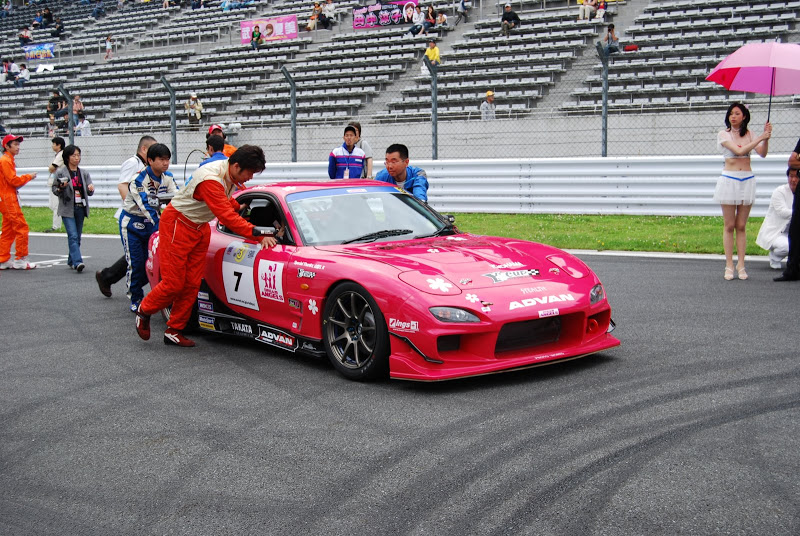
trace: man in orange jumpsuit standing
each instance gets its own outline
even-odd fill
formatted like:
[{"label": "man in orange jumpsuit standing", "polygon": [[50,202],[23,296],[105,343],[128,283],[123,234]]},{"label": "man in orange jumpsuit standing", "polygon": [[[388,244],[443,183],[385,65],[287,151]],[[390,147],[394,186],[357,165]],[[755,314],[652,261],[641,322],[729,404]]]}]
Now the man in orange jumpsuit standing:
[{"label": "man in orange jumpsuit standing", "polygon": [[[17,176],[16,172],[15,157],[19,152],[23,137],[9,134],[3,138],[2,143],[4,152],[0,160],[0,214],[2,214],[2,233],[0,237],[0,270],[9,269],[18,269],[27,270],[36,268],[35,264],[28,262],[28,236],[29,228],[20,207],[17,190],[36,177],[37,173]],[[10,255],[11,246],[16,241],[15,259],[12,263]]]},{"label": "man in orange jumpsuit standing", "polygon": [[226,142],[224,145],[222,152],[226,157],[230,157],[236,150],[236,147],[231,145],[227,143],[227,138],[223,131],[222,126],[217,124],[215,124],[210,126],[208,131],[207,138],[214,135],[222,137]]},{"label": "man in orange jumpsuit standing", "polygon": [[210,240],[210,229],[208,223],[216,217],[225,227],[242,236],[260,239],[261,248],[272,247],[277,243],[273,236],[265,234],[238,214],[241,207],[231,196],[235,189],[243,187],[243,183],[265,169],[265,155],[260,147],[245,144],[233,153],[229,159],[210,162],[197,170],[188,184],[177,193],[160,218],[158,254],[162,279],[142,301],[136,314],[136,329],[140,337],[147,341],[150,337],[150,315],[172,305],[163,343],[186,347],[196,346],[194,342],[183,335],[182,331],[188,322],[203,276],[205,260]]}]

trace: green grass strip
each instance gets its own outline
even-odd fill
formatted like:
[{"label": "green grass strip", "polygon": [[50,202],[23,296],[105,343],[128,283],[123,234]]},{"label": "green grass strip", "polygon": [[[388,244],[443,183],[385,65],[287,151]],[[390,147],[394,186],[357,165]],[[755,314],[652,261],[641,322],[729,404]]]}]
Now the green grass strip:
[{"label": "green grass strip", "polygon": [[[567,249],[643,251],[722,254],[722,217],[676,216],[576,215],[529,214],[456,214],[456,224],[461,231],[484,235],[502,236],[540,242]],[[113,217],[116,209],[93,209],[84,225],[84,234],[118,234],[118,223]],[[31,231],[43,232],[51,226],[52,212],[47,208],[23,207]],[[750,218],[747,227],[748,246],[747,253],[751,255],[763,255],[767,253],[754,243],[763,218]]]}]

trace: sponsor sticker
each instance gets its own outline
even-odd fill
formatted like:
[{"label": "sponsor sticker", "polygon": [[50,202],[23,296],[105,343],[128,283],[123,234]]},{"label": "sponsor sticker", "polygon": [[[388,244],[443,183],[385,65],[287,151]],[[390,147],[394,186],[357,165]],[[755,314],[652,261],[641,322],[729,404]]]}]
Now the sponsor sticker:
[{"label": "sponsor sticker", "polygon": [[522,268],[523,264],[523,263],[516,261],[511,261],[513,262],[508,262],[500,265],[490,264],[490,267],[494,269]]},{"label": "sponsor sticker", "polygon": [[259,310],[256,298],[253,271],[254,263],[259,250],[236,240],[228,245],[223,256],[222,269],[223,280],[227,303],[251,309]]},{"label": "sponsor sticker", "polygon": [[252,328],[249,324],[240,322],[231,321],[230,324],[233,330],[239,333],[243,334],[252,335]]},{"label": "sponsor sticker", "polygon": [[289,307],[292,308],[300,310],[302,309],[302,302],[299,300],[293,298],[289,298],[288,303],[289,301]]},{"label": "sponsor sticker", "polygon": [[201,311],[212,312],[214,311],[212,303],[204,301],[198,301],[198,309]]},{"label": "sponsor sticker", "polygon": [[313,263],[302,261],[295,261],[294,264],[295,266],[307,268],[315,270],[325,270],[325,265],[317,263]]},{"label": "sponsor sticker", "polygon": [[539,311],[539,317],[542,318],[547,317],[558,316],[559,314],[559,310],[558,308],[555,308],[551,309],[543,310]]},{"label": "sponsor sticker", "polygon": [[216,331],[214,317],[203,315],[198,315],[198,322],[201,327],[208,330]]},{"label": "sponsor sticker", "polygon": [[199,291],[197,294],[197,298],[203,300],[209,300],[210,298],[208,293],[203,291]]},{"label": "sponsor sticker", "polygon": [[265,260],[260,260],[258,270],[259,291],[262,298],[268,299],[281,302],[284,302],[284,296],[282,286],[282,275],[284,264]]},{"label": "sponsor sticker", "polygon": [[[560,302],[575,301],[574,297],[570,294],[562,294],[558,295],[552,295],[539,297],[527,298],[520,301],[512,301],[510,304],[509,310],[513,310],[515,309]],[[558,314],[557,309],[555,314]]]},{"label": "sponsor sticker", "polygon": [[268,327],[262,325],[258,325],[258,335],[255,339],[261,342],[293,351],[297,348],[297,340],[294,336],[276,329]]},{"label": "sponsor sticker", "polygon": [[418,321],[405,321],[400,319],[390,318],[389,321],[389,327],[395,331],[404,332],[415,333],[419,331]]},{"label": "sponsor sticker", "polygon": [[306,350],[313,351],[317,351],[319,350],[317,346],[313,343],[308,341],[304,341],[301,345],[301,349]]},{"label": "sponsor sticker", "polygon": [[504,272],[494,272],[483,274],[482,275],[490,278],[495,283],[503,282],[512,279],[539,275],[539,269],[528,269],[526,270],[519,270]]},{"label": "sponsor sticker", "polygon": [[317,304],[316,300],[312,299],[308,301],[308,310],[314,315],[316,315],[319,309],[317,305]]},{"label": "sponsor sticker", "polygon": [[308,271],[303,268],[298,268],[297,278],[307,278],[312,279],[316,276],[315,272]]},{"label": "sponsor sticker", "polygon": [[547,287],[542,286],[539,286],[535,287],[524,287],[520,289],[522,293],[523,294],[527,294],[538,293],[547,291]]},{"label": "sponsor sticker", "polygon": [[144,230],[145,228],[145,224],[141,222],[135,222],[134,221],[133,226],[135,229]]}]

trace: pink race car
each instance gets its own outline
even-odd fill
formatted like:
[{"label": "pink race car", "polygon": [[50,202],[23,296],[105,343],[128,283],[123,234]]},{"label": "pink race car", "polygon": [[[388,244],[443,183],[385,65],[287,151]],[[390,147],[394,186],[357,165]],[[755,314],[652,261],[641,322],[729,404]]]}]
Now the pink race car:
[{"label": "pink race car", "polygon": [[[243,216],[256,225],[283,229],[278,246],[261,251],[254,240],[237,236],[214,220],[203,285],[197,297],[195,322],[201,330],[245,337],[289,351],[327,357],[338,371],[351,380],[363,380],[387,377],[410,380],[435,381],[506,371],[576,358],[615,347],[621,343],[610,334],[614,326],[603,286],[595,274],[579,259],[557,248],[522,240],[464,234],[453,225],[452,218],[440,215],[425,203],[391,185],[368,180],[276,183],[247,189],[237,194]],[[159,281],[158,234],[152,237],[147,271],[152,286]]]}]

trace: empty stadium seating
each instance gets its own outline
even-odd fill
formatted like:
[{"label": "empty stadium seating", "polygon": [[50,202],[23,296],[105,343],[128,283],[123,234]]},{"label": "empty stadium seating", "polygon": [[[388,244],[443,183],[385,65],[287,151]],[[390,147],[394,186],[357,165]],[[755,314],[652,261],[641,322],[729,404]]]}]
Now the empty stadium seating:
[{"label": "empty stadium seating", "polygon": [[[593,47],[615,16],[628,15],[633,22],[623,29],[622,42],[636,42],[639,51],[614,54],[610,60],[609,109],[620,113],[724,107],[730,99],[745,97],[703,80],[711,68],[743,43],[795,36],[800,1],[677,0],[665,3],[630,0],[614,2],[604,20],[576,21],[577,7],[566,0],[513,0],[523,25],[509,37],[500,36],[498,19],[504,1],[484,4],[482,11],[474,9],[469,21],[447,31],[431,31],[429,36],[407,36],[408,25],[353,32],[349,15],[358,0],[336,1],[339,24],[334,32],[303,30],[313,2],[306,0],[259,0],[239,9],[222,11],[217,0],[206,3],[206,8],[194,10],[187,6],[164,9],[160,2],[127,3],[119,10],[114,2],[106,1],[106,15],[95,21],[89,15],[93,6],[50,0],[46,5],[64,20],[69,35],[55,42],[47,28],[33,31],[34,43],[57,42],[55,61],[30,61],[32,72],[38,64],[51,63],[55,69],[34,74],[23,90],[7,83],[0,87],[0,120],[9,129],[24,135],[45,135],[45,109],[51,89],[62,83],[71,93],[81,93],[95,133],[142,132],[169,127],[170,99],[162,75],[176,92],[178,128],[191,129],[182,105],[192,91],[198,93],[204,105],[204,121],[239,123],[245,128],[260,128],[290,122],[290,85],[280,68],[284,67],[293,77],[299,123],[340,122],[354,118],[382,121],[428,121],[432,115],[431,75],[420,69],[427,38],[436,38],[445,58],[437,73],[437,109],[440,120],[474,119],[487,89],[496,92],[498,118],[522,119],[544,106],[556,115],[598,114],[602,101],[601,65]],[[296,14],[300,31],[297,39],[266,43],[256,50],[240,42],[240,20]],[[23,62],[16,34],[41,6],[17,7],[11,16],[0,21],[0,56]],[[113,60],[103,60],[105,36],[112,34],[117,52]],[[436,2],[436,7],[453,14],[454,2]],[[775,100],[796,107],[797,98],[779,97]]]}]

